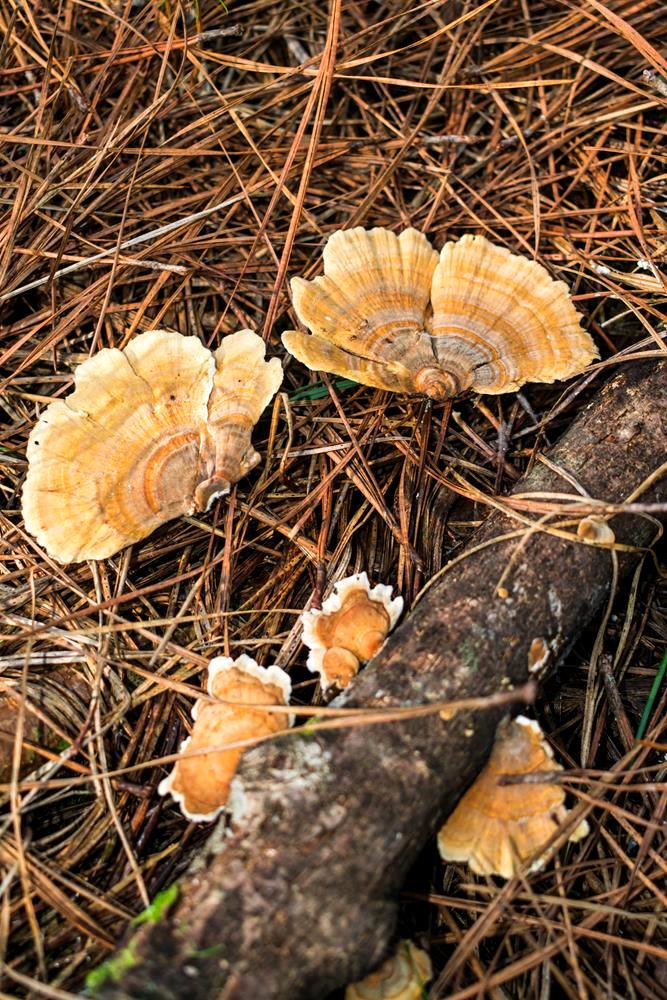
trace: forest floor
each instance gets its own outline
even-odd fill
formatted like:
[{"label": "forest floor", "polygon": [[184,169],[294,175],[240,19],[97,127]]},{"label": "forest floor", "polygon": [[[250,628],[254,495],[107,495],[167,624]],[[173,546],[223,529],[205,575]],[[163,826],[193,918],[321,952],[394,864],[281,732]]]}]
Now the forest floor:
[{"label": "forest floor", "polygon": [[[331,0],[331,5],[290,0],[120,0],[22,4],[0,0],[0,678],[4,701],[0,703],[0,996],[73,997],[140,911],[183,872],[211,830],[190,822],[156,790],[190,725],[190,709],[211,656],[244,652],[290,671],[299,703],[317,704],[320,692],[306,668],[297,615],[343,576],[362,570],[403,594],[408,608],[424,584],[458,552],[493,504],[559,436],[617,365],[665,352],[666,199],[667,20],[663,4],[652,0],[422,2]],[[667,643],[667,581],[649,556],[549,678],[534,709],[561,763],[580,769],[572,794],[589,794],[594,778],[614,767],[621,776],[597,795],[585,852],[509,886],[442,862],[430,843],[405,885],[400,931],[429,949],[436,970],[457,969],[432,995],[453,998],[653,998],[667,995],[665,813],[666,694],[655,682]],[[95,351],[158,326],[196,335],[211,347],[235,329],[255,328],[285,363],[284,387],[254,433],[262,464],[207,514],[172,521],[143,542],[105,561],[61,567],[26,533],[20,512],[27,437],[46,404],[71,390],[73,368]],[[287,278],[318,273],[323,242],[336,228],[355,226],[417,227],[440,249],[445,240],[474,232],[537,259],[569,284],[603,360],[569,384],[527,386],[522,393],[431,404],[313,375],[283,352],[279,333],[295,325]],[[619,697],[600,702],[588,759],[581,760],[581,731],[590,661],[603,662]],[[622,760],[637,733],[651,736],[640,770]],[[605,920],[588,931],[584,917],[602,909]]]}]

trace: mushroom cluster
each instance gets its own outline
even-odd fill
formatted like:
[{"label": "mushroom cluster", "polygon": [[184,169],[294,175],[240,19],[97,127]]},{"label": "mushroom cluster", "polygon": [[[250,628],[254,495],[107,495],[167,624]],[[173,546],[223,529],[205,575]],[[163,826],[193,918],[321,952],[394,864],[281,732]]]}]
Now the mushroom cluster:
[{"label": "mushroom cluster", "polygon": [[[280,359],[266,360],[264,341],[249,329],[226,336],[212,352],[198,338],[160,329],[135,336],[122,350],[105,348],[75,369],[73,393],[48,405],[29,437],[22,505],[26,529],[61,563],[105,558],[142,539],[171,519],[207,509],[261,461],[251,441],[252,430],[283,381]],[[286,350],[312,370],[335,373],[373,387],[445,400],[470,390],[489,394],[513,391],[529,381],[551,382],[579,373],[598,355],[563,282],[553,280],[543,266],[470,234],[435,251],[422,232],[357,228],[333,233],[323,250],[324,274],[310,281],[295,276],[291,285],[295,314],[310,332],[291,330],[282,335]],[[511,876],[526,859],[534,859],[566,816],[562,789],[554,784],[497,785],[499,773],[519,775],[557,767],[537,725],[520,718],[500,728],[490,762],[439,833],[442,858],[467,861],[473,871]],[[285,709],[290,697],[290,678],[276,666],[263,668],[244,654],[235,660],[222,656],[209,663],[207,693],[193,705],[193,728],[160,792],[172,795],[190,820],[211,820],[223,810],[243,750],[286,729],[292,721]],[[363,665],[379,651],[403,610],[403,599],[382,583],[371,587],[365,571],[339,581],[321,606],[301,615],[309,669],[318,674],[322,691],[345,689]],[[411,970],[423,983],[431,967],[409,943],[373,976],[382,984]],[[604,518],[581,520],[578,535],[589,544],[611,545],[615,537]],[[371,996],[358,983],[347,996]],[[418,996],[410,991],[377,993],[382,996]],[[581,823],[570,839],[582,837],[587,824]],[[549,651],[535,650],[540,663]]]},{"label": "mushroom cluster", "polygon": [[[142,539],[167,520],[206,509],[261,460],[251,444],[251,431],[283,380],[280,359],[265,360],[264,342],[249,329],[227,336],[213,353],[196,338],[161,329],[136,336],[123,350],[105,348],[76,369],[74,393],[49,405],[30,435],[27,452],[29,467],[22,500],[25,528],[61,563],[105,558]],[[295,276],[291,285],[295,313],[311,332],[289,331],[282,336],[286,349],[312,370],[333,372],[370,386],[445,400],[469,390],[485,393],[510,392],[529,381],[551,382],[580,372],[599,354],[589,334],[583,329],[564,282],[554,281],[542,266],[472,234],[445,244],[439,256],[422,233],[410,228],[397,235],[387,229],[335,231],[323,249],[324,274],[310,281]]]},{"label": "mushroom cluster", "polygon": [[422,232],[410,228],[397,235],[386,229],[355,228],[333,233],[323,251],[324,274],[310,281],[295,276],[291,283],[294,311],[311,334],[291,330],[282,335],[286,349],[312,370],[330,372],[376,388],[423,395],[439,401],[452,398],[467,390],[494,394],[514,391],[528,381],[553,382],[579,373],[599,354],[589,334],[583,330],[565,282],[553,280],[543,266],[478,236],[467,235],[445,244],[439,256]]},{"label": "mushroom cluster", "polygon": [[[159,785],[159,793],[170,794],[178,802],[184,815],[193,822],[212,821],[225,809],[232,781],[243,753],[257,743],[283,731],[293,723],[292,714],[272,711],[273,706],[289,705],[291,690],[290,677],[278,666],[262,667],[243,653],[237,658],[217,657],[208,664],[207,694],[211,697],[197,699],[192,710],[193,725],[191,735],[183,741],[173,770]],[[319,673],[323,690],[330,685],[342,688],[348,684],[364,662],[377,652],[402,611],[402,597],[391,598],[391,587],[383,585],[370,586],[365,572],[340,581],[320,610],[303,613],[304,643],[311,646],[308,665]]]},{"label": "mushroom cluster", "polygon": [[248,329],[225,337],[215,352],[209,351],[196,336],[186,337],[174,331],[155,330],[137,336],[122,350],[105,348],[75,369],[75,392],[46,408],[30,435],[27,452],[29,467],[21,501],[26,528],[59,563],[105,558],[152,533],[162,523],[182,515],[205,510],[261,460],[251,443],[251,431],[283,380],[280,360],[266,361],[264,340]]}]

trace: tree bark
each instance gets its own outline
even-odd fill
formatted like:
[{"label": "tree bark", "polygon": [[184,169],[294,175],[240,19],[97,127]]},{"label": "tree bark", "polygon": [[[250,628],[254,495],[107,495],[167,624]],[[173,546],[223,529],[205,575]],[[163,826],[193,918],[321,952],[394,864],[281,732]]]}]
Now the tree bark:
[{"label": "tree bark", "polygon": [[[485,762],[502,709],[461,712],[446,722],[436,715],[420,719],[307,733],[265,744],[246,754],[240,767],[228,830],[221,822],[180,886],[179,898],[166,916],[140,927],[131,938],[123,971],[116,970],[95,994],[100,997],[223,1000],[322,998],[336,987],[358,978],[383,958],[396,922],[395,894],[415,858]],[[610,551],[536,531],[479,548],[481,544],[526,526],[496,511],[487,520],[468,546],[469,555],[456,563],[427,592],[348,691],[333,703],[342,706],[409,706],[487,694],[526,682],[536,649],[549,648],[552,661],[568,649],[607,598],[611,576]],[[631,363],[602,388],[549,455],[552,469],[538,462],[512,493],[544,492],[575,493],[574,487],[552,467],[564,469],[595,498],[618,505],[667,459],[667,363]],[[617,540],[635,546],[650,544],[656,534],[656,523],[638,514],[623,514],[610,520]],[[667,503],[667,483],[660,478],[637,502]],[[636,556],[619,556],[621,577],[634,565]],[[504,600],[496,592],[511,558]]]}]

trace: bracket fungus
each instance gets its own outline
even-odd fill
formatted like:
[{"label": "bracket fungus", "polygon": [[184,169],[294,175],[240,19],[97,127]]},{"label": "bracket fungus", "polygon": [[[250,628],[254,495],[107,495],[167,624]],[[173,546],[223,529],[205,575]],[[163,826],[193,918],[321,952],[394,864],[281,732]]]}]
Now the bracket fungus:
[{"label": "bracket fungus", "polygon": [[295,276],[291,282],[293,305],[298,318],[311,332],[288,331],[282,336],[286,349],[311,370],[330,372],[376,388],[423,395],[438,401],[453,398],[468,390],[496,394],[515,390],[528,381],[551,382],[578,374],[599,354],[589,334],[583,330],[565,282],[553,280],[543,266],[475,235],[465,235],[455,242],[446,242],[439,256],[422,233],[410,227],[398,236],[385,228],[355,228],[332,233],[323,250],[324,274],[310,281]]},{"label": "bracket fungus", "polygon": [[[547,860],[540,852],[566,819],[568,814],[563,786],[549,782],[500,785],[497,779],[502,775],[529,775],[563,769],[553,758],[553,753],[538,723],[519,715],[513,720],[499,725],[491,755],[476,780],[463,796],[438,834],[438,849],[444,861],[467,862],[472,871],[481,875],[499,875],[506,879],[513,877],[525,861],[536,857],[530,870],[539,871]],[[589,833],[588,823],[584,819],[568,838],[574,843]]]},{"label": "bracket fungus", "polygon": [[361,663],[370,659],[378,652],[403,611],[403,597],[391,598],[391,586],[379,584],[371,589],[366,572],[362,572],[339,581],[330,596],[323,602],[321,610],[309,610],[302,615],[303,631],[302,641],[310,650],[307,661],[308,668],[319,676],[323,692],[331,686],[341,689],[347,687],[360,668]]},{"label": "bracket fungus", "polygon": [[215,819],[226,805],[232,780],[245,746],[205,752],[207,748],[219,747],[240,741],[262,739],[289,728],[293,721],[292,715],[267,711],[265,707],[290,704],[291,684],[289,676],[278,666],[260,667],[253,658],[243,654],[237,658],[218,657],[209,662],[207,688],[208,694],[221,701],[214,702],[198,698],[192,709],[193,725],[191,736],[182,742],[179,753],[200,751],[197,755],[185,756],[177,761],[170,775],[163,779],[158,788],[160,795],[170,794],[179,804],[184,815],[192,821],[201,822]]},{"label": "bracket fungus", "polygon": [[251,443],[251,431],[283,380],[280,360],[265,360],[264,340],[248,329],[227,336],[213,353],[194,336],[186,337],[174,331],[155,330],[137,336],[123,350],[105,348],[75,369],[75,392],[47,407],[30,435],[27,451],[29,467],[21,501],[26,528],[61,563],[105,558],[147,536],[161,524],[180,515],[205,510],[261,460]]},{"label": "bracket fungus", "polygon": [[345,992],[345,1000],[420,1000],[424,995],[425,987],[433,975],[431,962],[427,953],[409,941],[403,940],[399,945],[396,952],[377,969],[362,980],[348,986]]}]

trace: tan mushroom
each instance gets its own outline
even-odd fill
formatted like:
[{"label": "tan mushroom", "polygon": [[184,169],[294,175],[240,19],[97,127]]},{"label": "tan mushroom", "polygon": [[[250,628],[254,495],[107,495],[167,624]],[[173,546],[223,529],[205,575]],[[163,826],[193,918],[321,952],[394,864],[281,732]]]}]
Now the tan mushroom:
[{"label": "tan mushroom", "polygon": [[420,1000],[425,994],[425,987],[432,977],[432,967],[429,955],[410,941],[405,940],[400,942],[396,952],[377,969],[362,980],[346,987],[345,1000]]},{"label": "tan mushroom", "polygon": [[311,334],[291,330],[282,335],[286,349],[312,370],[334,373],[377,388],[424,395],[437,400],[450,399],[469,389],[483,393],[510,392],[530,381],[549,382],[570,377],[582,371],[599,354],[590,336],[582,328],[565,282],[553,280],[544,267],[478,236],[466,235],[455,242],[446,243],[439,256],[422,233],[409,228],[397,236],[389,230],[356,228],[333,233],[323,251],[324,274],[310,281],[295,276],[291,283],[294,310]]},{"label": "tan mushroom", "polygon": [[362,572],[339,581],[330,596],[323,602],[321,610],[311,610],[303,613],[303,642],[310,650],[306,666],[313,672],[319,674],[322,690],[334,685],[338,689],[345,689],[362,665],[376,654],[395,625],[403,609],[403,597],[391,598],[392,587],[379,584],[371,589],[366,572]]},{"label": "tan mushroom", "polygon": [[612,545],[615,541],[615,535],[606,518],[602,516],[595,515],[591,515],[580,520],[577,529],[577,535],[586,542],[596,545]]},{"label": "tan mushroom", "polygon": [[[289,703],[291,688],[289,676],[278,666],[261,667],[251,658],[244,654],[235,659],[220,656],[211,661],[208,668],[207,692],[221,702],[198,699],[192,710],[194,722],[191,735],[181,744],[180,753],[187,754],[247,740],[261,740],[288,728],[293,721],[291,715],[274,713],[265,710],[266,706],[285,705]],[[183,757],[177,761],[170,775],[160,783],[158,790],[161,795],[170,794],[179,804],[184,815],[194,822],[213,820],[226,806],[232,780],[245,747],[232,747],[228,749],[218,749]]]},{"label": "tan mushroom", "polygon": [[195,337],[185,337],[173,331],[156,330],[136,336],[123,350],[104,349],[76,369],[74,393],[49,405],[30,435],[27,452],[29,467],[22,498],[25,526],[56,560],[64,563],[104,558],[141,539],[168,520],[207,507],[258,463],[260,457],[251,445],[251,430],[283,380],[280,360],[265,361],[263,340],[248,329],[226,337],[213,354]]},{"label": "tan mushroom", "polygon": [[[547,862],[541,851],[567,818],[568,810],[565,805],[565,793],[561,785],[550,782],[501,785],[497,782],[500,775],[524,775],[563,769],[553,758],[553,753],[537,722],[518,716],[515,720],[500,725],[490,757],[477,779],[464,795],[438,834],[438,845],[441,857],[446,861],[467,862],[473,872],[484,875],[499,875],[507,879],[514,875],[525,861],[534,859],[530,871],[538,871]],[[570,835],[569,841],[578,841],[589,832],[588,824],[584,819]]]}]

